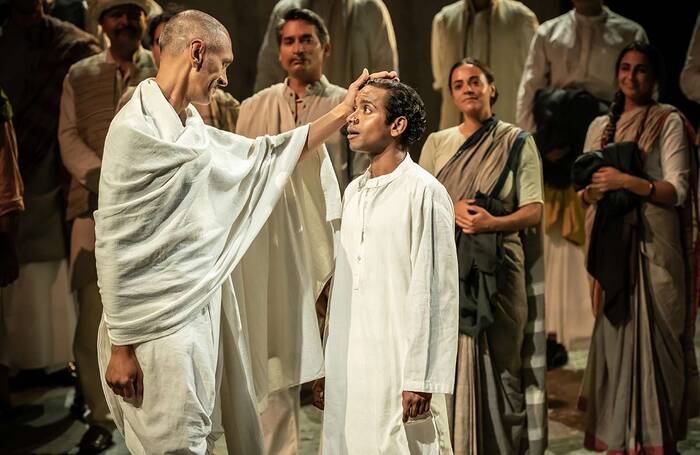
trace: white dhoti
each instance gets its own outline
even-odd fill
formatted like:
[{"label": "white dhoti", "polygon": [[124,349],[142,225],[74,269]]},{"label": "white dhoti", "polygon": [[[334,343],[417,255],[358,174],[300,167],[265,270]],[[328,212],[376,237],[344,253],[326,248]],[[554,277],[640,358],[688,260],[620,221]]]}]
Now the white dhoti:
[{"label": "white dhoti", "polygon": [[221,382],[220,317],[221,309],[221,292],[217,292],[193,320],[175,333],[137,345],[135,352],[143,373],[143,399],[141,403],[135,403],[114,394],[104,381],[104,372],[109,361],[110,345],[105,325],[101,323],[98,341],[100,367],[103,386],[109,407],[117,425],[123,431],[127,448],[133,454],[176,453],[189,454],[204,454],[213,452],[214,443],[222,433],[218,395]]},{"label": "white dhoti", "polygon": [[557,340],[570,350],[579,347],[586,347],[593,331],[594,319],[590,294],[589,278],[585,266],[585,256],[583,247],[577,245],[561,237],[561,225],[555,225],[544,237],[545,269],[545,316],[547,333],[556,333]]},{"label": "white dhoti", "polygon": [[268,454],[283,455],[296,455],[298,451],[299,418],[300,410],[300,387],[296,386],[270,393],[267,400],[267,406],[261,414],[261,421],[263,432],[265,448]]},{"label": "white dhoti", "polygon": [[30,263],[20,266],[18,279],[8,287],[0,289],[0,315],[8,342],[0,347],[0,363],[18,369],[48,368],[61,366],[73,359],[72,349],[76,323],[76,310],[73,296],[69,288],[67,260]]}]

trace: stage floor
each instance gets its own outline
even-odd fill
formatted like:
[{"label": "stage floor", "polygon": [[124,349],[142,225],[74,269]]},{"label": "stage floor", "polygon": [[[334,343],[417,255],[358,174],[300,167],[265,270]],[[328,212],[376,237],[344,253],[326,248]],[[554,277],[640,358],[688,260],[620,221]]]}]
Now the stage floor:
[{"label": "stage floor", "polygon": [[[69,408],[73,398],[73,388],[56,388],[52,389],[32,389],[13,396],[15,404],[36,407],[38,416],[32,420],[21,423],[0,423],[0,454],[54,454],[77,453],[75,447],[86,428],[85,424],[70,417]],[[587,351],[582,350],[570,352],[568,364],[561,368],[548,373],[549,415],[549,449],[548,454],[595,454],[582,448],[583,435],[581,414],[575,409],[579,386],[586,362]],[[300,426],[300,455],[317,455],[321,425],[321,414],[309,405],[302,408]],[[700,455],[700,417],[690,421],[689,438],[678,445],[682,454]],[[121,435],[115,431],[115,443],[104,455],[129,455]],[[226,454],[225,444],[222,439],[215,449],[215,454]],[[700,333],[696,338],[696,352],[700,354]]]}]

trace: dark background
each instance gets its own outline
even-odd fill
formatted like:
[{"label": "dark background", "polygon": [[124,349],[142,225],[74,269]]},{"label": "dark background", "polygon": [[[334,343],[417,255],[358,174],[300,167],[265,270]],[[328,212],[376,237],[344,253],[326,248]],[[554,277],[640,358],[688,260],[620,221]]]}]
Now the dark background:
[{"label": "dark background", "polygon": [[[662,101],[675,105],[685,113],[695,126],[700,118],[700,106],[686,99],[680,91],[678,82],[692,32],[700,7],[698,0],[658,2],[644,2],[637,0],[610,0],[604,3],[612,10],[639,23],[645,28],[651,42],[660,48],[665,58],[667,69],[667,80],[666,95]],[[402,80],[415,88],[424,99],[428,112],[428,132],[436,131],[438,123],[440,95],[432,89],[432,75],[430,65],[430,38],[432,18],[443,6],[454,2],[445,0],[384,0],[391,14],[398,43],[400,75]],[[221,20],[228,28],[232,37],[235,59],[229,73],[229,91],[241,101],[252,94],[257,54],[275,0],[183,0],[184,5],[206,11]],[[540,23],[564,13],[573,7],[570,0],[525,0],[525,4],[537,15]],[[416,155],[421,148],[416,147],[412,154]]]},{"label": "dark background", "polygon": [[[638,0],[609,0],[604,3],[612,10],[641,24],[645,29],[651,42],[662,50],[667,68],[667,81],[665,94],[660,101],[673,104],[684,112],[694,126],[700,124],[700,106],[686,99],[679,90],[679,78],[694,25],[700,9],[700,0],[670,0],[666,2],[645,2]],[[439,118],[440,95],[432,89],[432,74],[430,64],[430,36],[433,16],[443,7],[454,2],[449,0],[384,0],[391,14],[397,39],[401,80],[414,87],[423,98],[428,112],[428,133],[436,130]],[[235,59],[229,70],[229,85],[227,90],[241,101],[252,94],[256,68],[256,58],[267,24],[269,15],[277,0],[180,0],[178,4],[205,11],[217,18],[227,27],[231,34]],[[570,0],[522,0],[535,13],[541,23],[570,10],[573,6]],[[55,0],[55,4],[73,4],[78,0]],[[420,148],[420,143],[411,151],[415,158]],[[0,0],[0,10],[6,4],[8,0]],[[159,1],[165,7],[167,1]]]}]

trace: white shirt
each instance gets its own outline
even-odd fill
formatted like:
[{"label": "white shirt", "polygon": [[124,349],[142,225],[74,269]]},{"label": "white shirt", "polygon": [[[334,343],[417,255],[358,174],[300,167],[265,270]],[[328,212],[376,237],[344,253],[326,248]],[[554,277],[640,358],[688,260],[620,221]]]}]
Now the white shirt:
[{"label": "white shirt", "polygon": [[680,80],[680,85],[685,96],[694,101],[700,104],[700,12],[699,14],[694,29],[692,37],[690,42],[684,67],[681,73]]},{"label": "white shirt", "polygon": [[335,274],[331,296],[326,354],[326,380],[323,447],[327,454],[409,453],[407,436],[402,421],[402,391],[452,393],[454,384],[458,328],[458,278],[453,209],[448,193],[440,183],[407,156],[392,173],[369,179],[369,171],[351,183],[346,190]]},{"label": "white shirt", "polygon": [[531,132],[535,130],[533,114],[534,99],[538,90],[547,87],[561,88],[570,87],[582,88],[602,100],[612,101],[616,89],[615,64],[622,49],[635,40],[648,41],[645,31],[640,25],[611,11],[605,6],[601,15],[590,17],[579,14],[574,10],[542,24],[533,38],[518,92],[517,107],[517,125]]}]

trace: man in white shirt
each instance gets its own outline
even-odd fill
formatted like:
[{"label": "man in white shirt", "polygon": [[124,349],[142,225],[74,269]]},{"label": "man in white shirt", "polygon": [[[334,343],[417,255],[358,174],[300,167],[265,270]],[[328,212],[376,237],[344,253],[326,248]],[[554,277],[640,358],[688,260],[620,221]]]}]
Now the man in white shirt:
[{"label": "man in white shirt", "polygon": [[628,44],[634,41],[648,41],[646,33],[640,25],[631,20],[616,14],[604,5],[602,0],[573,0],[574,9],[560,16],[545,22],[539,26],[530,46],[530,50],[520,84],[517,100],[517,125],[531,132],[536,130],[533,115],[534,100],[537,91],[546,87],[565,88],[582,88],[601,100],[611,102],[616,89],[615,63],[621,50]]},{"label": "man in white shirt", "polygon": [[[559,89],[581,89],[599,100],[611,103],[616,90],[615,64],[621,50],[628,44],[636,40],[647,41],[646,33],[640,25],[615,13],[603,5],[602,0],[574,0],[574,9],[539,26],[531,44],[518,92],[517,105],[517,125],[533,134],[537,129],[534,116],[535,100],[538,91],[548,88]],[[567,348],[586,342],[591,336],[594,322],[583,249],[584,240],[584,215],[572,186],[568,184],[571,164],[576,154],[581,154],[582,136],[579,145],[573,137],[568,144],[559,144],[552,150],[546,150],[544,144],[538,144],[543,158],[545,190],[545,238],[544,242],[545,260],[546,331]],[[551,366],[566,360],[562,346],[554,344],[549,351]],[[569,115],[564,112],[556,115],[569,119]],[[586,125],[580,125],[579,131],[586,131]],[[571,150],[566,155],[560,150]]]},{"label": "man in white shirt", "polygon": [[431,175],[411,160],[407,147],[421,138],[426,123],[423,102],[413,89],[396,81],[369,80],[355,98],[355,110],[348,118],[348,138],[352,149],[369,154],[371,164],[365,174],[351,182],[344,195],[343,214],[330,302],[326,349],[326,378],[315,385],[315,403],[324,409],[322,446],[325,453],[332,455],[382,453],[450,453],[444,395],[453,391],[455,374],[458,326],[458,278],[452,201],[444,187]]}]

